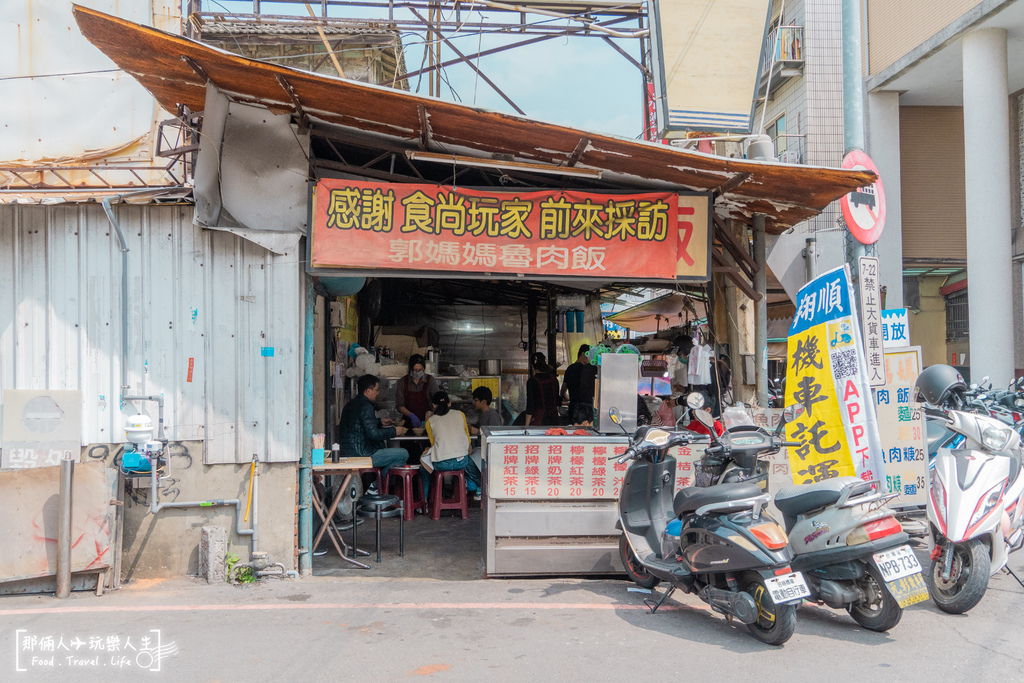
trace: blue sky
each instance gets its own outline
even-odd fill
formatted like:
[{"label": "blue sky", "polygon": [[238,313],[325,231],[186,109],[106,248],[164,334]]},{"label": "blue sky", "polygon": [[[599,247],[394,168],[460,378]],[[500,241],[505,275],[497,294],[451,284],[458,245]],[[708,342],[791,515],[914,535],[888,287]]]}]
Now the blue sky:
[{"label": "blue sky", "polygon": [[[643,122],[642,77],[639,70],[597,36],[581,38],[556,38],[480,58],[478,67],[532,118],[632,138],[641,134]],[[466,64],[458,64],[445,69],[445,75],[462,102],[509,113],[516,112]],[[465,55],[519,41],[530,36],[480,35],[468,33],[448,37]],[[404,35],[407,70],[417,70],[423,57],[422,36]],[[203,0],[205,11],[252,12],[252,3],[228,0]],[[269,3],[264,0],[260,10],[266,14],[298,14],[306,10],[302,4]],[[381,18],[386,15],[378,10],[352,7],[350,17]],[[618,40],[619,45],[639,59],[639,40]],[[454,58],[455,54],[442,43],[442,62]],[[440,96],[445,99],[457,99],[444,85]],[[419,90],[424,94],[429,91],[425,74]],[[551,19],[535,15],[527,15],[527,22]],[[330,7],[331,16],[344,16],[339,7]],[[494,12],[490,18],[496,21],[501,13]],[[319,12],[319,3],[313,1],[314,10]],[[565,25],[564,21],[551,23]]]}]

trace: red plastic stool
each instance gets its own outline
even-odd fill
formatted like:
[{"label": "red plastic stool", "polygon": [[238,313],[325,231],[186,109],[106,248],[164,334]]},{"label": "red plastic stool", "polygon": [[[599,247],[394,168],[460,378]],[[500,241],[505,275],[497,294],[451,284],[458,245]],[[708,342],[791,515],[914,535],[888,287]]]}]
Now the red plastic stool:
[{"label": "red plastic stool", "polygon": [[[389,471],[386,486],[386,492],[396,496],[401,500],[404,507],[404,517],[406,521],[413,520],[415,509],[421,509],[423,514],[427,514],[427,503],[423,496],[422,487],[418,481],[414,481],[414,477],[420,472],[419,468],[414,466],[404,466],[400,467],[392,467]],[[397,484],[392,484],[392,479],[397,480]]]},{"label": "red plastic stool", "polygon": [[[430,516],[432,520],[439,520],[442,510],[460,510],[462,519],[468,518],[468,501],[465,483],[464,470],[441,471],[436,469],[432,474],[430,498]],[[455,477],[453,498],[444,498],[442,494],[443,481],[444,477]]]},{"label": "red plastic stool", "polygon": [[387,492],[385,488],[386,484],[382,479],[380,468],[374,467],[358,470],[361,479],[368,474],[373,475],[375,480],[378,492],[382,495],[386,494]]}]

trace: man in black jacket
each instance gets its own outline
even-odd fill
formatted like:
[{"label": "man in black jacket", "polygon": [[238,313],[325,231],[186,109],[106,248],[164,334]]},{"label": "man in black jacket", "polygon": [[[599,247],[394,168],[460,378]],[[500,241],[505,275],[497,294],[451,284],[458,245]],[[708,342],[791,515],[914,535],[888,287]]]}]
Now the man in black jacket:
[{"label": "man in black jacket", "polygon": [[379,392],[379,379],[371,375],[363,375],[357,382],[358,396],[344,406],[339,427],[341,436],[340,445],[341,452],[345,455],[353,457],[372,457],[373,466],[381,469],[381,479],[385,481],[390,467],[405,465],[409,457],[408,451],[401,448],[386,448],[386,441],[396,436],[396,429],[389,425],[385,426],[375,416],[374,403]]}]

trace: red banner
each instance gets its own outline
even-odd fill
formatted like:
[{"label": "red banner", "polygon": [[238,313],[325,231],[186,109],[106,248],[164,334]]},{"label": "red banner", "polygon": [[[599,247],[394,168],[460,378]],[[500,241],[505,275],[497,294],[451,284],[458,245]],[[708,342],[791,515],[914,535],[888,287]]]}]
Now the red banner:
[{"label": "red banner", "polygon": [[315,189],[311,263],[316,268],[399,269],[537,275],[665,279],[670,281],[682,274],[676,262],[700,264],[707,261],[705,227],[694,220],[693,202],[707,202],[704,196],[678,196],[672,193],[610,194],[555,190],[514,192],[480,191],[434,185],[376,183],[325,178]]}]

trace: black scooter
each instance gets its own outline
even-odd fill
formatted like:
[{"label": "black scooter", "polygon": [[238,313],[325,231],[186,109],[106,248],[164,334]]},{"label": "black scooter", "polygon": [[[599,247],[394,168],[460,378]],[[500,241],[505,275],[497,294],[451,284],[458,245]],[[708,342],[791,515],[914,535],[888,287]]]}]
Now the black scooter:
[{"label": "black scooter", "polygon": [[[673,446],[689,444],[697,435],[643,426],[631,437],[630,445],[617,462],[633,461],[626,473],[619,497],[620,558],[631,580],[643,588],[653,588],[663,580],[671,586],[655,605],[645,599],[653,614],[677,588],[697,595],[717,612],[744,623],[755,638],[771,645],[782,645],[794,634],[797,604],[810,593],[801,574],[790,570],[793,553],[784,530],[762,510],[771,498],[754,483],[724,483],[709,488],[685,487],[673,498],[676,460],[667,453]],[[714,422],[707,412],[696,410],[694,415],[711,430]],[[612,420],[619,423],[618,412],[614,407],[609,412]]]}]

